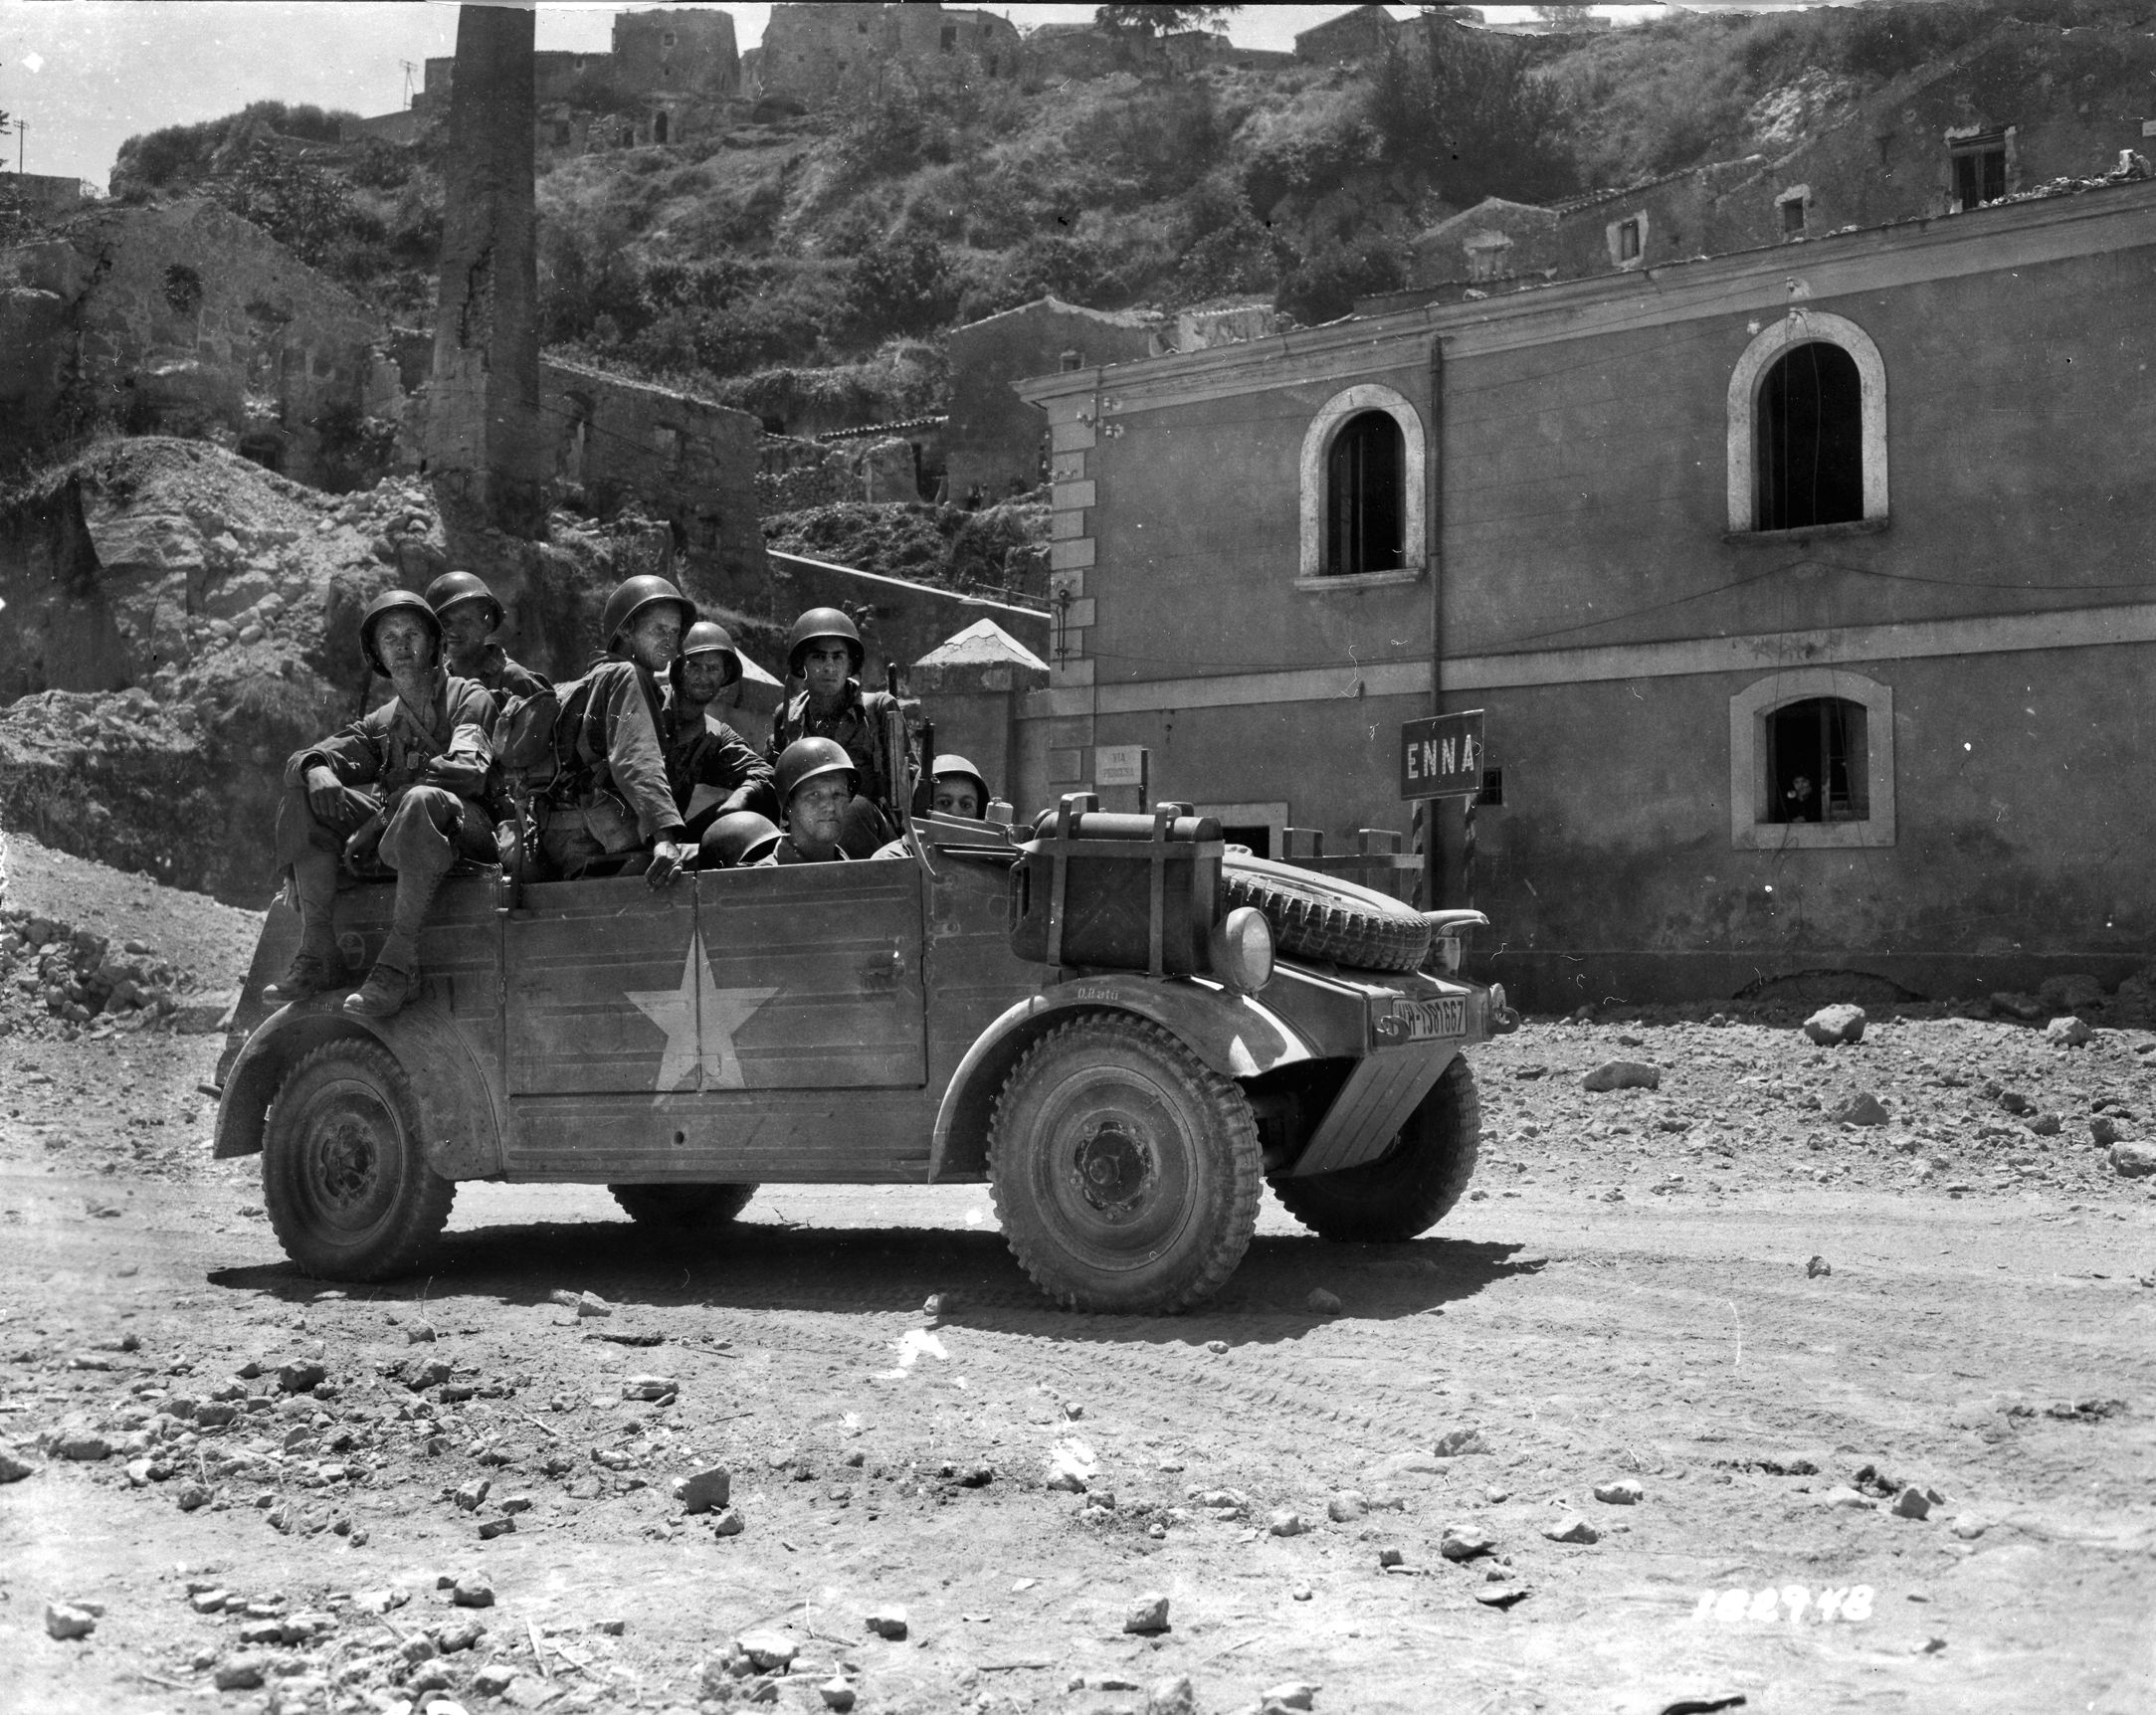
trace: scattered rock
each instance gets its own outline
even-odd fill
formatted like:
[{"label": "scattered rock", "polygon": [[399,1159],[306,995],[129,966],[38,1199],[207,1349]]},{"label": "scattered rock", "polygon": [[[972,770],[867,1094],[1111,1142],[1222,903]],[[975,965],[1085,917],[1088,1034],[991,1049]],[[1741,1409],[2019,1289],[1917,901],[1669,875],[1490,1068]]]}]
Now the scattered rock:
[{"label": "scattered rock", "polygon": [[1821,1009],[1805,1021],[1802,1027],[1804,1034],[1816,1045],[1824,1047],[1859,1043],[1862,1038],[1867,1021],[1862,1008],[1850,1004],[1836,1004]]},{"label": "scattered rock", "polygon": [[714,1535],[721,1538],[736,1536],[742,1533],[745,1528],[745,1519],[738,1509],[728,1506],[718,1513],[714,1521]]},{"label": "scattered rock", "polygon": [[1933,1503],[1923,1490],[1913,1486],[1905,1486],[1894,1501],[1891,1511],[1894,1515],[1921,1521],[1928,1517]]},{"label": "scattered rock", "polygon": [[472,1690],[484,1696],[498,1696],[507,1690],[512,1681],[518,1676],[518,1668],[500,1663],[492,1663],[479,1669],[470,1682]]},{"label": "scattered rock", "polygon": [[1440,1545],[1440,1553],[1446,1560],[1458,1563],[1465,1563],[1494,1552],[1495,1540],[1488,1532],[1475,1525],[1453,1525],[1445,1528]]},{"label": "scattered rock", "polygon": [[2123,1135],[2118,1121],[2109,1114],[2097,1114],[2090,1119],[2090,1132],[2093,1143],[2098,1147],[2107,1147],[2120,1141]]},{"label": "scattered rock", "polygon": [[1628,1506],[1637,1504],[1644,1499],[1644,1486],[1637,1480],[1627,1478],[1596,1484],[1593,1490],[1596,1499],[1607,1504]]},{"label": "scattered rock", "polygon": [[1541,1535],[1552,1542],[1588,1545],[1600,1540],[1600,1531],[1580,1515],[1568,1515],[1555,1523],[1544,1528]]},{"label": "scattered rock", "polygon": [[217,1664],[213,1671],[213,1682],[217,1690],[248,1690],[260,1687],[269,1669],[270,1661],[267,1656],[256,1653],[246,1653],[228,1657]]},{"label": "scattered rock", "polygon": [[1123,1619],[1123,1631],[1142,1635],[1163,1632],[1169,1629],[1169,1599],[1164,1593],[1145,1593],[1132,1600]]},{"label": "scattered rock", "polygon": [[1332,1522],[1339,1523],[1353,1522],[1365,1516],[1369,1507],[1364,1496],[1358,1491],[1346,1490],[1331,1496],[1327,1503],[1327,1515]]},{"label": "scattered rock", "polygon": [[45,1607],[45,1624],[48,1635],[57,1640],[72,1640],[89,1636],[96,1628],[97,1617],[86,1608],[66,1603],[50,1602]]},{"label": "scattered rock", "polygon": [[2028,1129],[2034,1136],[2058,1136],[2062,1129],[2062,1119],[2057,1112],[2046,1110],[2038,1113],[2028,1120]]},{"label": "scattered rock", "polygon": [[1260,1701],[1265,1706],[1296,1711],[1308,1711],[1313,1708],[1314,1696],[1319,1686],[1309,1682],[1287,1681],[1262,1691]]},{"label": "scattered rock", "polygon": [[1405,1562],[1404,1551],[1396,1545],[1382,1545],[1377,1552],[1378,1562],[1381,1568],[1401,1567]]},{"label": "scattered rock", "polygon": [[454,1502],[462,1510],[475,1511],[484,1503],[491,1487],[491,1479],[483,1477],[468,1482],[455,1489],[453,1496]]},{"label": "scattered rock", "polygon": [[491,1584],[485,1574],[474,1572],[459,1577],[452,1588],[452,1599],[455,1606],[466,1608],[481,1609],[491,1607],[495,1599]]},{"label": "scattered rock", "polygon": [[620,1384],[622,1397],[628,1401],[660,1402],[674,1399],[680,1393],[677,1379],[661,1375],[635,1375]]},{"label": "scattered rock", "polygon": [[836,1675],[818,1685],[819,1694],[826,1707],[843,1715],[854,1708],[857,1694],[853,1686],[842,1676]]},{"label": "scattered rock", "polygon": [[1816,1498],[1817,1504],[1824,1508],[1857,1510],[1873,1508],[1874,1502],[1857,1489],[1844,1485],[1838,1485],[1819,1493]]},{"label": "scattered rock", "polygon": [[2156,1147],[2143,1143],[2122,1141],[2111,1145],[2107,1155],[2108,1163],[2122,1178],[2138,1178],[2156,1174]]},{"label": "scattered rock", "polygon": [[2045,1036],[2047,1042],[2057,1046],[2075,1048],[2085,1046],[2094,1036],[2089,1026],[2077,1017],[2071,1015],[2052,1019],[2046,1027]]},{"label": "scattered rock", "polygon": [[1508,1610],[1527,1598],[1531,1592],[1524,1586],[1511,1584],[1482,1585],[1472,1592],[1473,1600],[1482,1606],[1502,1612]]},{"label": "scattered rock", "polygon": [[2076,1013],[2085,1008],[2102,1007],[2106,998],[2106,993],[2100,981],[2088,973],[2067,973],[2047,978],[2039,987],[2038,999],[2047,1008],[2059,1013]]},{"label": "scattered rock", "polygon": [[686,1513],[696,1514],[726,1510],[730,1497],[730,1471],[724,1466],[713,1466],[692,1474],[682,1483],[679,1496]]},{"label": "scattered rock", "polygon": [[285,1364],[277,1371],[280,1389],[289,1394],[309,1394],[327,1379],[327,1370],[322,1364],[306,1360],[295,1360]]},{"label": "scattered rock", "polygon": [[1186,1675],[1157,1681],[1149,1689],[1146,1706],[1146,1715],[1196,1715],[1195,1695],[1192,1680]]},{"label": "scattered rock", "polygon": [[68,1430],[58,1435],[49,1443],[49,1450],[54,1457],[73,1461],[98,1461],[110,1457],[112,1450],[111,1444],[102,1434],[87,1430]]},{"label": "scattered rock", "polygon": [[865,1617],[865,1624],[868,1630],[886,1640],[902,1640],[908,1636],[909,1622],[906,1610],[900,1605],[891,1604],[873,1609]]},{"label": "scattered rock", "polygon": [[0,1446],[0,1483],[20,1481],[33,1474],[38,1468],[36,1464],[8,1447]]},{"label": "scattered rock", "polygon": [[1582,1084],[1583,1089],[1593,1094],[1628,1088],[1658,1089],[1662,1074],[1657,1066],[1640,1061],[1613,1058],[1585,1074]]},{"label": "scattered rock", "polygon": [[1467,1428],[1449,1431],[1440,1437],[1434,1449],[1437,1456],[1447,1458],[1486,1452],[1490,1451],[1480,1429]]},{"label": "scattered rock", "polygon": [[1974,1540],[1981,1537],[1988,1528],[1988,1521],[1965,1515],[1956,1519],[1950,1528],[1957,1538],[1963,1540]]},{"label": "scattered rock", "polygon": [[2027,1022],[2033,1022],[2046,1016],[2048,1010],[2042,1001],[2025,993],[2015,992],[1995,992],[1988,998],[1993,1013]]},{"label": "scattered rock", "polygon": [[1342,1301],[1335,1293],[1323,1288],[1313,1288],[1306,1297],[1307,1308],[1315,1313],[1323,1315],[1337,1315],[1343,1311]]},{"label": "scattered rock", "polygon": [[1808,1259],[1806,1266],[1806,1272],[1809,1279],[1832,1275],[1833,1271],[1832,1265],[1821,1255],[1815,1254]]},{"label": "scattered rock", "polygon": [[748,1659],[755,1669],[762,1672],[782,1671],[789,1667],[798,1654],[799,1645],[785,1633],[769,1628],[759,1628],[740,1635],[736,1640],[736,1649]]},{"label": "scattered rock", "polygon": [[580,1319],[612,1317],[614,1307],[597,1294],[588,1291],[580,1292],[563,1289],[556,1289],[548,1294],[550,1302],[563,1307],[575,1310]]},{"label": "scattered rock", "polygon": [[490,1541],[506,1534],[515,1533],[516,1525],[514,1516],[501,1516],[484,1521],[478,1526],[478,1533],[481,1541]]},{"label": "scattered rock", "polygon": [[1292,1537],[1306,1533],[1311,1526],[1301,1513],[1290,1509],[1281,1509],[1272,1512],[1269,1521],[1269,1534],[1279,1537]]},{"label": "scattered rock", "polygon": [[1856,1093],[1828,1110],[1827,1117],[1832,1123],[1845,1123],[1873,1128],[1889,1123],[1890,1117],[1888,1111],[1873,1093],[1866,1091]]},{"label": "scattered rock", "polygon": [[1220,1339],[1206,1341],[1206,1350],[1215,1355],[1222,1355],[1227,1353],[1230,1349],[1227,1341]]}]

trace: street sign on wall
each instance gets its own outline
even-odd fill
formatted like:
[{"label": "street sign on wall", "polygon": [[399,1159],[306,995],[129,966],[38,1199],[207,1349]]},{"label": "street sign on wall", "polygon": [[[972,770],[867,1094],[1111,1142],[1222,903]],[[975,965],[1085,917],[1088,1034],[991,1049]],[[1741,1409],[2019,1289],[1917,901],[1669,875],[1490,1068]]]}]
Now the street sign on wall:
[{"label": "street sign on wall", "polygon": [[1145,746],[1129,745],[1097,745],[1094,752],[1093,783],[1095,787],[1122,787],[1143,788],[1146,784],[1149,759]]},{"label": "street sign on wall", "polygon": [[1415,720],[1402,724],[1399,795],[1406,801],[1477,794],[1482,785],[1484,710],[1471,710]]}]

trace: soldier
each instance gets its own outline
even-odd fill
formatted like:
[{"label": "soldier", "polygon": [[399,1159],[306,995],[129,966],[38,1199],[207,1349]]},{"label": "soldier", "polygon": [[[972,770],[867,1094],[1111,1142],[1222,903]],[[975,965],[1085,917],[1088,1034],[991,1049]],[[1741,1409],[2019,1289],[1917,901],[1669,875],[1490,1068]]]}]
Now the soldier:
[{"label": "soldier", "polygon": [[770,767],[739,734],[708,711],[715,697],[741,676],[741,663],[726,631],[714,622],[699,620],[689,627],[681,652],[669,670],[667,701],[662,711],[662,736],[666,750],[670,782],[690,839],[700,839],[723,816],[751,810],[768,819],[781,814]]},{"label": "soldier", "polygon": [[765,858],[770,857],[782,840],[781,830],[765,816],[751,811],[736,811],[718,818],[705,833],[700,846],[699,866],[707,868],[758,866]]},{"label": "soldier", "polygon": [[775,763],[790,744],[807,736],[834,740],[849,754],[858,784],[855,800],[847,806],[843,842],[850,857],[868,857],[891,838],[894,801],[883,758],[884,721],[903,718],[895,700],[886,692],[863,692],[858,678],[866,657],[857,627],[843,612],[833,608],[816,608],[803,613],[788,634],[787,670],[803,684],[778,711],[767,756]]},{"label": "soldier", "polygon": [[505,621],[505,611],[485,582],[474,573],[452,570],[430,582],[425,599],[443,628],[449,672],[478,683],[492,693],[498,708],[511,698],[529,696],[549,687],[549,681],[514,662],[491,636]]},{"label": "soldier", "polygon": [[695,608],[669,580],[655,575],[639,575],[620,584],[604,606],[601,629],[607,653],[583,677],[562,688],[556,734],[558,773],[537,807],[539,852],[548,873],[564,879],[618,873],[647,846],[651,852],[645,878],[655,887],[675,879],[691,854],[670,783],[661,735],[661,699],[656,675],[669,668]]},{"label": "soldier", "polygon": [[954,752],[936,756],[932,768],[931,807],[935,814],[975,820],[984,820],[990,795],[984,776],[966,759]]},{"label": "soldier", "polygon": [[845,748],[830,738],[810,737],[796,740],[780,755],[776,772],[778,791],[785,805],[785,838],[756,866],[773,866],[846,859],[849,856],[842,843],[848,805],[856,801],[857,781],[853,764]]},{"label": "soldier", "polygon": [[289,759],[276,833],[276,857],[290,871],[301,921],[301,942],[291,969],[269,997],[279,1006],[338,986],[343,979],[331,921],[340,859],[355,873],[395,873],[396,888],[391,929],[362,988],[343,1001],[345,1011],[378,1018],[395,1014],[416,992],[420,980],[416,938],[442,878],[457,860],[491,863],[496,856],[493,823],[485,803],[491,753],[488,734],[495,711],[489,691],[443,667],[443,627],[428,603],[411,591],[391,590],[373,599],[361,617],[360,642],[368,666],[391,680],[395,695],[361,719]]}]

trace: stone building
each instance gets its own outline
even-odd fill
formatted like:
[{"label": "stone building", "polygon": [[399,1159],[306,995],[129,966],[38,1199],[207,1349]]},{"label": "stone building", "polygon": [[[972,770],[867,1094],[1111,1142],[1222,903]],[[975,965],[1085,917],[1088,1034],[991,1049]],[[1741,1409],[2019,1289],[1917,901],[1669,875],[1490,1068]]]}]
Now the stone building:
[{"label": "stone building", "polygon": [[1383,5],[1364,4],[1294,35],[1294,58],[1305,63],[1347,65],[1382,59],[1400,40],[1404,28]]},{"label": "stone building", "polygon": [[338,465],[363,419],[395,385],[393,369],[379,377],[371,351],[387,332],[376,313],[254,225],[206,201],[188,200],[161,207],[104,208],[79,218],[65,236],[0,253],[0,458],[19,454],[53,438],[105,422],[132,432],[213,436],[286,475],[319,484],[338,485]]},{"label": "stone building", "polygon": [[1478,967],[1538,1011],[1589,1001],[1721,998],[1809,971],[1857,972],[1932,999],[2033,987],[2050,972],[2132,973],[2156,936],[2156,880],[2138,857],[2156,837],[2137,708],[2156,664],[2156,606],[2144,598],[2156,493],[2143,478],[2156,340],[2140,286],[2156,267],[2156,183],[2126,183],[1455,302],[1431,302],[1209,351],[1044,374],[1022,390],[1045,409],[1055,452],[1052,685],[1020,710],[1052,734],[1034,803],[1087,782],[1098,744],[1148,746],[1156,796],[1193,801],[1272,841],[1294,825],[1346,845],[1358,827],[1402,828],[1401,725],[1436,711],[1483,709],[1488,740],[1480,808],[1435,819],[1438,894],[1491,913]]},{"label": "stone building", "polygon": [[895,5],[783,3],[774,5],[759,48],[749,56],[749,82],[763,100],[783,100],[813,109],[835,104],[849,92],[870,87],[895,66],[920,76],[946,70],[972,77],[1017,79],[1021,70],[1021,41],[1016,25],[995,13],[928,3]]}]

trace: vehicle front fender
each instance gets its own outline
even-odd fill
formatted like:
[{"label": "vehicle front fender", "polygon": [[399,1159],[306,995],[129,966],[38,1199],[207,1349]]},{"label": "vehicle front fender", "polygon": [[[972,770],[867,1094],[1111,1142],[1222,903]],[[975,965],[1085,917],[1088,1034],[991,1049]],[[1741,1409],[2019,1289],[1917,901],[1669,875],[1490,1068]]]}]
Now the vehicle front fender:
[{"label": "vehicle front fender", "polygon": [[943,1095],[933,1131],[928,1182],[984,1179],[987,1172],[988,1133],[996,1096],[1012,1069],[1036,1041],[1069,1018],[1087,1013],[1118,1012],[1145,1018],[1165,1029],[1215,1071],[1232,1078],[1249,1078],[1289,1063],[1318,1057],[1317,1049],[1281,1018],[1252,997],[1200,980],[1112,973],[1057,984],[1013,1006],[984,1030],[960,1062]]},{"label": "vehicle front fender", "polygon": [[431,990],[397,1014],[384,1020],[345,1013],[337,995],[319,996],[282,1008],[259,1025],[225,1077],[212,1154],[220,1160],[262,1151],[268,1107],[294,1063],[322,1044],[341,1040],[378,1042],[393,1054],[410,1080],[419,1106],[429,1166],[450,1180],[497,1176],[504,1168],[501,1116],[490,1082],[440,997]]}]

